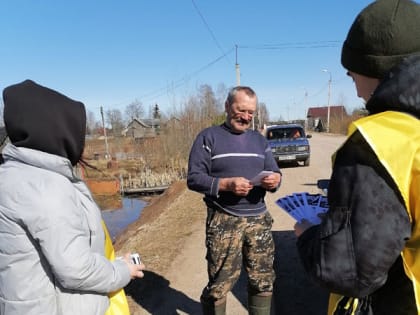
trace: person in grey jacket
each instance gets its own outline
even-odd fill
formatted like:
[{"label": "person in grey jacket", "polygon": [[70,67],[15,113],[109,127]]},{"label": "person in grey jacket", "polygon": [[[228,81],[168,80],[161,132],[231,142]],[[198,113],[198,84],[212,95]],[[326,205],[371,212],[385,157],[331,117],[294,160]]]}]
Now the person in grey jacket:
[{"label": "person in grey jacket", "polygon": [[84,105],[48,88],[41,86],[29,80],[8,87],[3,90],[5,128],[10,140],[2,152],[4,162],[0,167],[0,315],[59,314],[103,315],[109,307],[108,294],[126,286],[132,277],[143,277],[144,265],[136,265],[130,262],[128,253],[122,260],[109,261],[104,255],[105,238],[100,211],[83,181],[75,175],[73,167],[80,161],[84,147],[86,117]]}]

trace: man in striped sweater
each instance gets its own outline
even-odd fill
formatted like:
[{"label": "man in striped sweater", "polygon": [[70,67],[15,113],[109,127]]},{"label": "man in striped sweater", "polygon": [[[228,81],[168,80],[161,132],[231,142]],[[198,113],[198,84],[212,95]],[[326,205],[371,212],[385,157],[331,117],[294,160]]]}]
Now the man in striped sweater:
[{"label": "man in striped sweater", "polygon": [[[194,142],[190,153],[187,183],[190,189],[203,194],[208,210],[206,225],[206,244],[209,282],[202,292],[201,301],[204,314],[225,314],[227,295],[238,279],[243,264],[249,276],[248,293],[248,307],[250,314],[270,314],[271,299],[275,275],[273,267],[274,255],[274,245],[271,230],[273,220],[266,208],[264,199],[266,191],[276,191],[280,185],[281,173],[272,155],[270,147],[264,137],[259,132],[249,129],[257,106],[257,96],[250,87],[238,86],[230,90],[225,104],[226,120],[222,125],[207,128],[200,132]],[[263,171],[270,171],[259,182],[250,181]]]}]

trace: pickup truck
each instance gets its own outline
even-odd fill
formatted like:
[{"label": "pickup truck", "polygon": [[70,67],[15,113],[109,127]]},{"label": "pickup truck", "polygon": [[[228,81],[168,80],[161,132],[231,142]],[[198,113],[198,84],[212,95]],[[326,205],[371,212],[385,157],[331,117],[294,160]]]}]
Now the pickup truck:
[{"label": "pickup truck", "polygon": [[310,166],[310,146],[308,138],[312,138],[310,134],[306,134],[304,128],[298,124],[285,124],[283,125],[272,125],[267,127],[266,132],[266,137],[270,145],[274,158],[278,163],[299,162],[303,162],[304,166]]}]

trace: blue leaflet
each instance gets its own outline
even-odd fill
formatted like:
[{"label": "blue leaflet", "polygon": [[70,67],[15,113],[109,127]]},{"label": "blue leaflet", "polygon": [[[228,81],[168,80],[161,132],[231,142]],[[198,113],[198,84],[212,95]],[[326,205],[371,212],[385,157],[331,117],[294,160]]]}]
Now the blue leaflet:
[{"label": "blue leaflet", "polygon": [[284,210],[297,221],[300,222],[304,219],[314,224],[320,224],[321,220],[319,214],[327,212],[329,208],[328,203],[327,197],[323,195],[319,194],[310,194],[306,192],[301,193],[294,193],[290,195],[280,198],[275,203]]}]

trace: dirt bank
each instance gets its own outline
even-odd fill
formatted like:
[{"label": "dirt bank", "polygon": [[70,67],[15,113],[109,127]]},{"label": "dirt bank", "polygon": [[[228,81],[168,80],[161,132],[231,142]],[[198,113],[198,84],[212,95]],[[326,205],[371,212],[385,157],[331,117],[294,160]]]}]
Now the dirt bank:
[{"label": "dirt bank", "polygon": [[201,201],[202,196],[187,189],[185,181],[178,181],[173,184],[161,195],[152,199],[149,205],[143,209],[140,219],[128,226],[124,233],[116,238],[115,247],[119,254],[129,251],[140,253],[143,261],[147,267],[145,278],[132,282],[126,289],[132,314],[149,314],[142,309],[146,306],[150,310],[150,314],[166,314],[164,313],[152,313],[159,303],[156,299],[158,295],[165,299],[164,292],[169,286],[169,282],[164,277],[176,256],[182,252],[187,239],[198,225],[204,224],[204,218],[205,209]]},{"label": "dirt bank", "polygon": [[144,208],[139,219],[128,226],[126,230],[120,235],[117,238],[114,245],[118,252],[131,251],[136,251],[140,253],[149,271],[164,272],[169,266],[174,257],[179,251],[183,244],[184,239],[191,234],[192,227],[204,218],[204,208],[202,204],[200,195],[187,189],[185,181],[179,181],[174,183],[161,195],[151,199],[149,205]]}]

